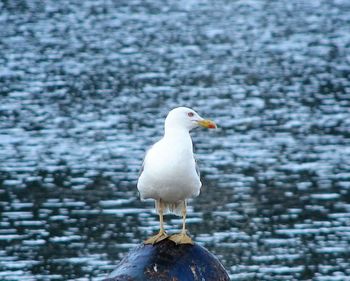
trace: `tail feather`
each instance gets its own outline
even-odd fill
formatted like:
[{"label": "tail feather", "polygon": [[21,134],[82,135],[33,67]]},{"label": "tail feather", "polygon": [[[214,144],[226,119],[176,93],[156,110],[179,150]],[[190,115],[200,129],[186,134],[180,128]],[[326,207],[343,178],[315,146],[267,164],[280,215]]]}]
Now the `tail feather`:
[{"label": "tail feather", "polygon": [[[163,201],[159,203],[162,204],[163,214],[173,214],[178,216],[182,216],[182,208],[184,203],[185,202],[181,201],[175,203],[163,202]],[[159,204],[157,199],[156,201],[156,208],[159,214]]]},{"label": "tail feather", "polygon": [[164,205],[164,214],[174,214],[178,216],[181,216],[182,214],[182,208],[183,202],[179,201],[181,202],[175,203],[163,203]]}]

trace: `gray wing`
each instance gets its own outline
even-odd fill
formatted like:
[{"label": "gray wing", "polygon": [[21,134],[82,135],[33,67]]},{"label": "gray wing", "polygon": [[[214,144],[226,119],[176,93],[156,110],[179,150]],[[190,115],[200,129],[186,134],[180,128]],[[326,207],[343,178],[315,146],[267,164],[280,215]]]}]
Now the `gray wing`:
[{"label": "gray wing", "polygon": [[144,170],[144,159],[143,162],[139,172],[139,178]]},{"label": "gray wing", "polygon": [[[141,176],[144,170],[145,164],[145,162],[147,155],[149,151],[153,146],[151,147],[147,150],[143,159],[141,167],[139,173],[138,180],[139,182],[139,179]],[[139,190],[138,189],[139,198],[140,196],[141,200],[143,200],[142,197],[142,196]],[[137,184],[137,190],[138,188],[138,182]]]},{"label": "gray wing", "polygon": [[145,162],[145,160],[146,156],[148,151],[147,151],[143,159],[143,160],[139,173],[139,178],[144,170]]},{"label": "gray wing", "polygon": [[200,178],[200,172],[198,164],[198,160],[197,162],[196,158],[194,158],[195,162],[195,166],[196,172],[199,178]]},{"label": "gray wing", "polygon": [[145,162],[145,160],[146,158],[148,153],[153,146],[152,144],[152,146],[148,148],[143,159],[142,165],[139,172],[139,178],[144,170]]}]

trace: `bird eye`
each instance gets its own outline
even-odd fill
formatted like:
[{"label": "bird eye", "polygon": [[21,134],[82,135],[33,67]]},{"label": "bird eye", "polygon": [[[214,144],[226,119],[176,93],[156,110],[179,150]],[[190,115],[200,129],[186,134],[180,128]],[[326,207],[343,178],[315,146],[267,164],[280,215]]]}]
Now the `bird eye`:
[{"label": "bird eye", "polygon": [[194,113],[192,112],[188,112],[188,114],[186,114],[190,117],[193,117],[194,115]]}]

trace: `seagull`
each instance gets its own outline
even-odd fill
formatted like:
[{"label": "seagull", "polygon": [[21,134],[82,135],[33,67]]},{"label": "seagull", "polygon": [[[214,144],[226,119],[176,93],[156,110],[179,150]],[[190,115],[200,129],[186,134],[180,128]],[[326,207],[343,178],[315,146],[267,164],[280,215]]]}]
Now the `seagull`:
[{"label": "seagull", "polygon": [[[186,200],[199,195],[202,184],[200,180],[200,176],[193,153],[193,149],[192,140],[189,132],[193,129],[200,126],[206,128],[213,129],[217,127],[213,121],[204,119],[192,109],[185,107],[177,107],[169,112],[165,120],[164,127],[164,136],[149,149],[146,154],[138,181],[137,187],[140,194],[141,200],[150,199],[155,199],[155,208],[159,215],[160,229],[158,234],[147,239],[144,243],[153,245],[167,238],[178,244],[193,244],[192,239],[187,235],[185,223],[186,219]],[[182,216],[182,231],[169,237],[164,229],[163,220],[163,214],[172,213],[176,215]]]}]

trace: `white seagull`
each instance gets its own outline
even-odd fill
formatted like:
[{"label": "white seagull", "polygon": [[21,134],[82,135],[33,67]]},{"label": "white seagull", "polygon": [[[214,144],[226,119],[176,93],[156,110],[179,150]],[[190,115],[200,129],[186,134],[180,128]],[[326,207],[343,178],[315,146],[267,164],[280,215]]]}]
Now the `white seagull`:
[{"label": "white seagull", "polygon": [[169,237],[166,233],[163,226],[163,214],[172,213],[183,217],[183,221],[182,232],[171,236],[168,238],[177,244],[193,244],[192,239],[187,235],[185,226],[186,214],[186,199],[198,196],[202,185],[193,153],[193,147],[191,137],[189,131],[199,126],[207,128],[216,128],[216,124],[213,121],[204,119],[192,109],[184,107],[179,107],[170,111],[165,119],[164,132],[163,138],[154,144],[147,152],[144,161],[141,174],[139,178],[137,186],[142,200],[151,198],[155,200],[155,207],[159,215],[160,225],[160,229],[158,234],[146,240],[144,244],[155,244]]}]

